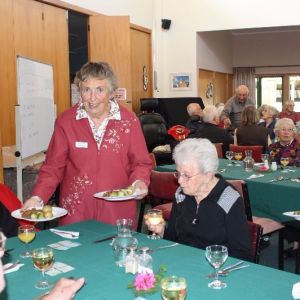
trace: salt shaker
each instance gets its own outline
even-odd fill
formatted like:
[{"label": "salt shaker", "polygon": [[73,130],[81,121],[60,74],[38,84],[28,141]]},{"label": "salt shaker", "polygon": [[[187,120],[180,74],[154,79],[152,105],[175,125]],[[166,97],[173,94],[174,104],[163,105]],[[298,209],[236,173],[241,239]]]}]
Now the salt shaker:
[{"label": "salt shaker", "polygon": [[125,260],[125,272],[128,273],[136,274],[138,270],[138,256],[135,252],[136,248],[136,246],[130,246],[127,248],[129,252],[126,257]]},{"label": "salt shaker", "polygon": [[153,270],[152,263],[152,258],[150,254],[150,249],[147,247],[143,247],[141,248],[140,249],[140,254],[138,258],[138,272],[140,273],[145,272],[149,271],[148,272]]},{"label": "salt shaker", "polygon": [[272,171],[276,171],[277,169],[277,164],[275,161],[271,163],[271,169]]}]

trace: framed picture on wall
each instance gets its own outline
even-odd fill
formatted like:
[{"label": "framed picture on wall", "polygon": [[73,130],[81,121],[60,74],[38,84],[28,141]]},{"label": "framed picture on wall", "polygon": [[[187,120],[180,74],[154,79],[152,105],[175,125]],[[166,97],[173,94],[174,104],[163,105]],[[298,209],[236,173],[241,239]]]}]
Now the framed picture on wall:
[{"label": "framed picture on wall", "polygon": [[173,91],[183,91],[192,90],[191,81],[192,83],[192,74],[190,73],[171,73],[170,76],[170,89]]}]

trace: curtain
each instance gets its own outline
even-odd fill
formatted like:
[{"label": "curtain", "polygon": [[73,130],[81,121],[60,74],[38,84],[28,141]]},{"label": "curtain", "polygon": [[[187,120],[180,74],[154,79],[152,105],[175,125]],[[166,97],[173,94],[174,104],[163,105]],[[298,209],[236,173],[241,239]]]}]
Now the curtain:
[{"label": "curtain", "polygon": [[240,85],[246,85],[249,89],[249,97],[254,100],[255,100],[256,103],[255,81],[255,68],[251,67],[237,67],[233,68],[233,80],[234,90]]}]

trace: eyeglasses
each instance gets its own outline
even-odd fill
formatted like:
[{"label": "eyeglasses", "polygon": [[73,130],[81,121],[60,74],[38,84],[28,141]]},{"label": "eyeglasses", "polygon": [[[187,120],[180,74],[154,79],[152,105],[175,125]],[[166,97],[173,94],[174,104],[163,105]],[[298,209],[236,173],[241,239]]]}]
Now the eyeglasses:
[{"label": "eyeglasses", "polygon": [[292,132],[295,130],[291,128],[280,128],[279,131],[286,132]]},{"label": "eyeglasses", "polygon": [[94,88],[86,87],[82,87],[81,86],[80,91],[83,96],[90,97],[94,92],[96,96],[99,96],[103,94],[106,90],[106,88],[99,86]]},{"label": "eyeglasses", "polygon": [[194,175],[186,175],[185,173],[181,173],[177,171],[174,173],[174,177],[177,179],[180,179],[180,176],[183,180],[188,181],[192,178],[200,174],[201,173],[198,173]]}]

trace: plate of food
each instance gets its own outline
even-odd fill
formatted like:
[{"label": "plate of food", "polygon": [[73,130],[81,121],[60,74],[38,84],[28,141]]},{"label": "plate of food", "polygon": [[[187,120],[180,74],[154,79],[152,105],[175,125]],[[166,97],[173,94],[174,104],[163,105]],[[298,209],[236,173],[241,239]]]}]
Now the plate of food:
[{"label": "plate of food", "polygon": [[140,190],[135,190],[133,186],[128,186],[130,187],[120,189],[116,189],[108,191],[99,192],[95,194],[94,193],[94,197],[104,199],[108,201],[121,201],[130,200],[135,198],[145,193]]},{"label": "plate of food", "polygon": [[12,212],[11,215],[15,218],[29,221],[40,222],[49,221],[54,219],[59,218],[67,214],[68,212],[66,209],[58,207],[53,207],[49,205],[45,205],[45,206],[38,208],[31,208],[24,210],[19,209]]},{"label": "plate of food", "polygon": [[288,216],[300,221],[300,210],[298,211],[296,211],[284,212],[283,215]]}]

